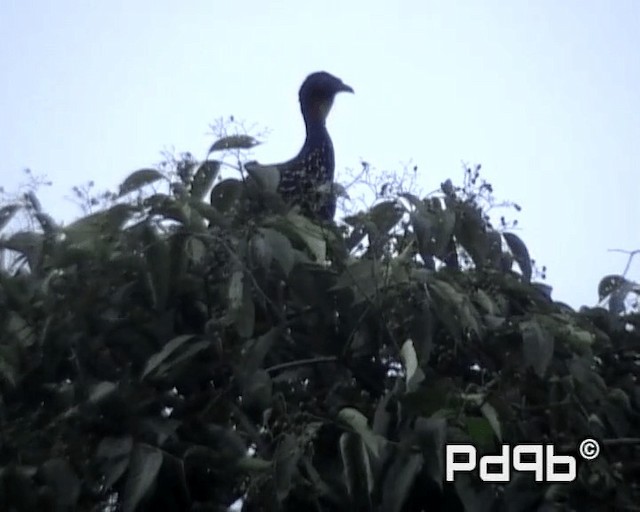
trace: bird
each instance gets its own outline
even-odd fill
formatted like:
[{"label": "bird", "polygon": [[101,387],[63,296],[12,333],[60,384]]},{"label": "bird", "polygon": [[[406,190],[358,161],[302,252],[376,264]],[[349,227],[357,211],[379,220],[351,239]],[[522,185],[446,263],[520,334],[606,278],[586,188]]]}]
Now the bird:
[{"label": "bird", "polygon": [[324,70],[307,75],[299,90],[299,102],[306,129],[306,137],[303,146],[295,157],[282,163],[265,166],[254,161],[245,163],[245,168],[253,172],[262,167],[278,168],[280,178],[277,190],[284,201],[290,206],[299,206],[302,214],[308,217],[323,221],[332,221],[336,210],[336,199],[333,188],[335,160],[333,144],[326,127],[326,121],[336,95],[341,92],[355,93],[353,88]]}]

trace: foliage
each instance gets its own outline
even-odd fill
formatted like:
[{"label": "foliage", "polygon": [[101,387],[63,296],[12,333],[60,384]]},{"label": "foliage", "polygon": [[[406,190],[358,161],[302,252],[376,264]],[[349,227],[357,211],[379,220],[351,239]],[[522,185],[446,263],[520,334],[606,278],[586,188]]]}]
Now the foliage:
[{"label": "foliage", "polygon": [[[570,510],[624,510],[639,502],[640,411],[638,315],[596,307],[576,311],[552,300],[547,286],[532,282],[532,266],[526,246],[515,233],[493,229],[475,194],[446,182],[439,193],[422,199],[405,191],[379,199],[371,209],[346,217],[344,225],[319,225],[286,208],[272,186],[273,176],[218,179],[221,161],[188,158],[172,177],[154,168],[131,173],[119,189],[121,201],[63,228],[39,211],[37,228],[2,238],[0,249],[18,253],[23,267],[0,272],[0,510],[224,510],[241,498],[244,510],[350,510],[413,511],[548,510],[557,505]],[[524,472],[507,484],[479,484],[474,474],[444,482],[444,443],[471,442],[483,453],[497,453],[499,445],[523,442],[552,443],[559,453],[573,454],[584,437],[598,438],[604,450],[596,461],[579,461],[578,479],[572,484],[541,484]],[[255,145],[246,137],[229,137],[212,145],[211,151]],[[8,204],[0,212],[4,225],[19,208]],[[141,192],[160,183],[170,183],[167,192]],[[601,292],[618,290],[614,283]]]}]

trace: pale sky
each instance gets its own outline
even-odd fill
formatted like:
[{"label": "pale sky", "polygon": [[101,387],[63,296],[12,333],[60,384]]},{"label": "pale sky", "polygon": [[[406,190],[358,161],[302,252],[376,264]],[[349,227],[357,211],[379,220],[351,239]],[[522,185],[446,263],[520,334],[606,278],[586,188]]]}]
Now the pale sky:
[{"label": "pale sky", "polygon": [[[361,158],[381,169],[398,169],[409,160],[418,165],[421,189],[431,191],[447,178],[461,183],[461,162],[482,164],[484,177],[493,184],[497,197],[520,203],[519,232],[535,259],[548,267],[547,283],[554,288],[554,298],[575,306],[595,304],[599,278],[623,270],[627,258],[608,249],[640,249],[640,0],[535,0],[291,1],[147,0],[0,0],[0,138],[2,186],[10,190],[23,180],[22,168],[46,175],[55,184],[40,194],[44,208],[60,220],[81,214],[66,198],[71,187],[95,180],[99,188],[114,187],[131,171],[160,161],[160,151],[171,148],[203,157],[213,139],[207,135],[211,122],[229,115],[270,130],[268,138],[254,152],[254,158],[266,163],[289,159],[300,149],[304,135],[296,93],[306,74],[325,69],[355,88],[356,95],[339,95],[328,123],[336,151],[338,181],[344,168],[358,168]],[[639,263],[629,277],[638,280]]]}]

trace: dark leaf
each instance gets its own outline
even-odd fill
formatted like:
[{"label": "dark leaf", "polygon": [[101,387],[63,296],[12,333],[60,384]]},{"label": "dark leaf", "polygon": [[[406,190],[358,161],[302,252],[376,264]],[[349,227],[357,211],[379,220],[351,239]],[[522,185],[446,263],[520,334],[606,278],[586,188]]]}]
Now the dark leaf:
[{"label": "dark leaf", "polygon": [[242,370],[246,375],[250,375],[262,368],[264,359],[271,350],[281,333],[281,328],[274,328],[263,335],[255,339],[248,341],[245,348],[242,361]]},{"label": "dark leaf", "polygon": [[33,232],[24,232],[19,232],[12,235],[7,239],[0,239],[0,247],[18,252],[26,258],[32,271],[37,268],[44,237],[42,234]]},{"label": "dark leaf", "polygon": [[154,447],[143,443],[139,443],[135,446],[132,456],[127,476],[123,498],[123,508],[124,512],[135,512],[141,503],[150,493],[155,483],[162,465],[163,457],[162,452]]},{"label": "dark leaf", "polygon": [[[476,481],[471,474],[457,474],[455,478],[454,484],[457,495],[459,499],[462,503],[465,511],[470,512],[492,512],[502,509],[503,505],[499,501],[495,494],[495,489],[489,485],[478,486]],[[506,510],[530,510],[535,509],[535,503],[531,503],[530,506],[525,506],[520,502],[516,504],[514,499],[508,501],[510,507]]]},{"label": "dark leaf", "polygon": [[76,508],[81,489],[81,482],[68,461],[64,459],[57,458],[45,461],[40,468],[39,475],[42,480],[53,489],[56,503],[57,510],[71,510]]},{"label": "dark leaf", "polygon": [[200,164],[197,169],[191,183],[191,196],[193,199],[202,200],[207,192],[208,192],[219,172],[220,168],[220,162],[213,160],[207,160]]},{"label": "dark leaf", "polygon": [[315,261],[322,262],[326,261],[327,245],[326,237],[329,235],[325,230],[306,217],[290,211],[283,222],[279,223],[275,226],[282,233],[292,240],[298,239],[302,241],[314,257]]},{"label": "dark leaf", "polygon": [[243,187],[243,182],[236,179],[225,179],[214,186],[210,195],[210,203],[215,209],[221,213],[227,213],[234,207],[235,207],[242,193]]},{"label": "dark leaf", "polygon": [[293,478],[297,471],[297,467],[301,454],[300,448],[295,437],[290,434],[284,434],[281,437],[274,455],[274,475],[277,497],[280,502],[284,501],[290,493],[292,485]]},{"label": "dark leaf", "polygon": [[359,410],[349,407],[344,407],[338,414],[338,420],[360,436],[363,442],[373,457],[378,458],[382,450],[387,441],[381,436],[374,433],[369,426],[366,418]]},{"label": "dark leaf", "polygon": [[265,166],[261,165],[256,162],[249,162],[245,164],[245,168],[249,175],[259,186],[262,191],[270,193],[276,193],[281,179],[279,169],[274,166]]},{"label": "dark leaf", "polygon": [[96,451],[96,457],[108,459],[113,458],[128,457],[133,447],[133,438],[128,435],[121,437],[106,437],[101,440]]},{"label": "dark leaf", "polygon": [[434,483],[441,488],[444,477],[445,466],[444,461],[445,444],[447,440],[447,421],[443,418],[425,418],[421,417],[416,420],[414,427],[414,435],[421,449],[426,472]]},{"label": "dark leaf", "polygon": [[293,248],[288,238],[281,233],[273,229],[266,228],[261,228],[260,231],[263,236],[270,253],[271,253],[280,266],[285,275],[288,276],[292,269],[295,261]]},{"label": "dark leaf", "polygon": [[244,384],[242,390],[242,403],[245,410],[253,411],[257,411],[261,414],[270,406],[273,386],[270,376],[265,370],[259,370],[244,379]]},{"label": "dark leaf", "polygon": [[65,237],[65,241],[71,244],[82,244],[91,241],[95,238],[103,238],[108,235],[114,235],[120,232],[127,221],[131,219],[131,215],[135,212],[135,208],[127,204],[117,204],[110,208],[87,216],[80,219],[71,224],[64,229]]},{"label": "dark leaf", "polygon": [[495,447],[494,437],[494,433],[488,420],[485,418],[470,416],[465,419],[466,429],[473,445],[482,449],[489,449]]},{"label": "dark leaf", "polygon": [[413,194],[409,193],[400,193],[399,196],[405,199],[421,213],[424,213],[425,209],[424,202],[418,197]]},{"label": "dark leaf", "polygon": [[170,288],[170,265],[171,261],[169,245],[163,240],[155,234],[154,230],[148,228],[146,239],[146,246],[145,255],[147,263],[147,269],[149,273],[150,279],[149,283],[153,293],[153,304],[159,310],[164,310],[167,302]]},{"label": "dark leaf", "polygon": [[356,297],[356,302],[372,299],[381,283],[380,271],[377,262],[370,259],[358,260],[348,266],[345,270],[339,277],[332,290],[337,291],[344,289],[351,289]]},{"label": "dark leaf", "polygon": [[154,372],[155,376],[158,377],[166,375],[169,371],[195,359],[195,356],[204,351],[210,347],[210,343],[207,339],[202,341],[194,342],[176,352]]},{"label": "dark leaf", "polygon": [[379,233],[386,233],[400,221],[404,213],[403,209],[398,204],[396,201],[387,201],[377,204],[371,208],[367,215],[370,220],[376,227]]},{"label": "dark leaf", "polygon": [[344,432],[339,438],[340,452],[343,465],[347,490],[353,505],[356,510],[367,510],[371,508],[370,495],[373,486],[371,470],[369,462],[369,457],[361,437],[350,432]]},{"label": "dark leaf", "polygon": [[230,319],[234,321],[238,334],[243,338],[248,338],[252,336],[255,325],[255,306],[252,291],[252,284],[247,273],[241,270],[236,270],[232,275],[229,282],[228,295]]},{"label": "dark leaf", "polygon": [[392,512],[400,512],[403,508],[415,481],[416,477],[421,469],[423,464],[423,456],[420,454],[413,454],[408,450],[405,449],[396,454],[390,467],[386,474],[383,486],[382,503],[381,510]]},{"label": "dark leaf", "polygon": [[260,144],[256,139],[248,135],[238,134],[240,135],[233,135],[224,137],[215,141],[209,150],[209,153],[222,150],[239,149],[250,149]]},{"label": "dark leaf", "polygon": [[538,376],[542,378],[545,374],[554,352],[554,338],[552,334],[545,329],[535,320],[531,320],[520,323],[520,329],[523,340],[523,352],[525,364],[532,367]]},{"label": "dark leaf", "polygon": [[35,213],[35,217],[43,231],[44,235],[50,236],[54,235],[58,232],[59,228],[57,224],[50,215],[42,212]]},{"label": "dark leaf", "polygon": [[524,279],[528,282],[531,280],[532,270],[531,260],[526,246],[522,240],[515,234],[504,232],[503,236],[509,248],[520,268]]},{"label": "dark leaf", "polygon": [[158,171],[154,169],[141,169],[130,174],[122,183],[119,188],[119,192],[118,196],[121,197],[131,192],[153,183],[164,178],[164,176]]},{"label": "dark leaf", "polygon": [[411,221],[418,245],[420,255],[428,268],[434,269],[433,257],[432,246],[431,248],[432,227],[431,220],[425,215],[413,211],[410,215]]},{"label": "dark leaf", "polygon": [[149,358],[141,375],[141,379],[143,379],[156,369],[169,357],[178,349],[183,345],[194,338],[194,335],[182,335],[174,338],[165,344],[161,350]]},{"label": "dark leaf", "polygon": [[441,184],[441,189],[444,194],[450,196],[454,194],[455,192],[452,182],[449,178],[446,181]]},{"label": "dark leaf", "polygon": [[96,404],[101,402],[112,395],[116,391],[118,386],[116,383],[105,381],[93,385],[89,391],[88,402]]},{"label": "dark leaf", "polygon": [[9,223],[15,214],[21,207],[19,204],[9,204],[0,208],[0,231]]},{"label": "dark leaf", "polygon": [[623,286],[627,281],[623,276],[617,275],[609,275],[602,278],[598,286],[598,290],[599,300],[602,300],[608,296],[616,290]]}]

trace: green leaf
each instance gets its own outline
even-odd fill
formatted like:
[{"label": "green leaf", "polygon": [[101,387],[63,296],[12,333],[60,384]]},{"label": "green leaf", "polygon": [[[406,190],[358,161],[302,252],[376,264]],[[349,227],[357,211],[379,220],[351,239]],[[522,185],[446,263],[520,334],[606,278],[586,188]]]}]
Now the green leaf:
[{"label": "green leaf", "polygon": [[291,491],[293,477],[297,472],[297,465],[301,455],[301,451],[299,446],[295,437],[289,434],[283,434],[277,447],[274,456],[274,476],[277,498],[280,502],[284,501]]},{"label": "green leaf", "polygon": [[131,192],[162,179],[165,177],[158,171],[154,169],[146,169],[141,169],[132,173],[120,184],[118,197],[121,197]]},{"label": "green leaf", "polygon": [[59,227],[50,215],[42,212],[36,212],[35,217],[39,224],[45,235],[50,236],[54,235],[59,232]]},{"label": "green leaf", "polygon": [[0,231],[9,223],[15,214],[21,207],[19,204],[10,204],[0,208]]},{"label": "green leaf", "polygon": [[204,264],[207,253],[207,247],[203,241],[199,237],[191,236],[187,238],[185,245],[185,250],[189,258],[190,264],[197,266]]},{"label": "green leaf", "polygon": [[143,379],[156,369],[179,348],[186,343],[194,338],[194,335],[189,334],[178,336],[167,342],[161,350],[149,358],[141,375],[141,379]]},{"label": "green leaf", "polygon": [[285,228],[279,231],[287,231],[287,227],[293,228],[292,230],[305,244],[318,262],[324,262],[326,259],[326,250],[327,244],[325,238],[325,230],[304,216],[294,213],[291,210],[286,217],[288,226],[282,226]]},{"label": "green leaf", "polygon": [[483,400],[483,402],[480,408],[481,412],[488,422],[498,440],[502,443],[502,432],[501,425],[498,414],[495,408],[489,403]]},{"label": "green leaf", "polygon": [[0,346],[0,381],[5,384],[10,388],[15,388],[16,386],[19,373],[19,354],[18,356],[19,349],[14,346]]},{"label": "green leaf", "polygon": [[454,194],[455,193],[455,189],[450,179],[447,179],[446,181],[441,184],[441,189],[444,194],[448,196],[450,196]]},{"label": "green leaf", "polygon": [[[461,510],[472,512],[488,512],[502,509],[504,505],[504,501],[501,496],[497,496],[494,487],[487,485],[479,487],[474,474],[457,474],[454,483],[455,492],[462,504]],[[507,501],[510,508],[513,503],[516,510],[525,510],[532,507],[526,502],[522,503],[514,496],[511,501]],[[523,491],[519,498],[523,502],[530,494]]]},{"label": "green leaf", "polygon": [[103,381],[98,383],[91,387],[88,398],[88,402],[96,404],[102,401],[106,398],[112,395],[116,390],[118,386],[117,384],[112,382],[107,381]]},{"label": "green leaf", "polygon": [[447,423],[445,418],[439,417],[420,417],[415,420],[414,431],[411,437],[416,439],[422,451],[424,468],[428,476],[441,488],[443,480],[445,468],[444,460],[445,444],[447,441]]},{"label": "green leaf", "polygon": [[123,508],[124,512],[135,512],[141,503],[149,494],[156,482],[162,464],[163,458],[162,452],[155,447],[142,443],[138,443],[134,449],[129,467],[128,474],[124,490],[123,501]]},{"label": "green leaf", "polygon": [[492,316],[499,316],[500,312],[497,305],[495,303],[491,298],[482,288],[478,288],[473,295],[474,302],[480,306],[481,310],[486,314]]},{"label": "green leaf", "polygon": [[252,237],[249,242],[250,252],[253,261],[259,265],[264,270],[269,270],[274,257],[271,245],[267,243],[266,239],[263,233],[259,232]]},{"label": "green leaf", "polygon": [[375,458],[379,458],[381,450],[386,443],[386,439],[381,436],[376,434],[369,428],[367,418],[360,412],[356,409],[349,407],[345,407],[338,412],[338,420],[350,428],[356,433],[360,435],[365,445],[369,451]]},{"label": "green leaf", "polygon": [[356,303],[366,300],[372,300],[377,292],[382,280],[378,266],[378,262],[370,259],[357,260],[349,265],[345,269],[330,290],[337,291],[344,289],[351,289],[354,294]]},{"label": "green leaf", "polygon": [[432,251],[438,258],[444,260],[449,251],[449,247],[456,223],[456,215],[454,210],[448,208],[432,213],[434,219],[432,223],[433,229]]},{"label": "green leaf", "polygon": [[370,509],[370,494],[373,488],[373,479],[369,457],[362,439],[359,435],[349,432],[344,432],[339,439],[340,452],[345,475],[345,480],[348,493],[356,510],[363,510],[363,504],[367,504],[365,509]]},{"label": "green leaf", "polygon": [[509,248],[520,268],[525,281],[529,282],[531,280],[532,270],[531,261],[527,247],[519,237],[512,233],[504,232],[503,236]]},{"label": "green leaf", "polygon": [[153,299],[154,306],[159,310],[164,310],[168,296],[171,276],[170,267],[171,258],[169,245],[165,239],[161,238],[152,226],[145,222],[131,228],[130,232],[139,237],[145,248],[144,255],[147,264],[145,269],[140,269],[149,273],[149,286]]},{"label": "green leaf", "polygon": [[10,311],[6,313],[5,322],[5,332],[11,336],[18,347],[25,348],[32,347],[36,341],[37,338],[34,332],[34,326],[29,323],[25,318],[16,312]]},{"label": "green leaf", "polygon": [[415,480],[423,465],[423,456],[420,454],[412,454],[407,450],[403,450],[395,456],[391,465],[386,473],[384,481],[382,485],[383,490],[382,495],[382,504],[380,510],[387,512],[400,512],[403,508],[408,497],[411,489],[415,484]]},{"label": "green leaf", "polygon": [[219,161],[211,160],[206,160],[199,165],[191,181],[191,197],[198,200],[202,200],[207,192],[213,184],[215,179],[218,175],[221,165]]},{"label": "green leaf", "polygon": [[405,199],[420,212],[425,212],[425,207],[424,202],[417,196],[413,194],[409,193],[401,193],[397,195]]},{"label": "green leaf", "polygon": [[377,204],[371,208],[367,214],[367,216],[371,222],[375,225],[380,233],[385,233],[387,232],[398,223],[404,214],[403,209],[398,205],[397,201],[386,201]]},{"label": "green leaf", "polygon": [[259,231],[263,236],[269,250],[278,263],[285,274],[285,277],[289,275],[293,267],[295,261],[293,248],[289,239],[284,235],[278,231],[268,228],[261,228]]},{"label": "green leaf", "polygon": [[155,374],[157,377],[166,375],[171,369],[180,365],[183,363],[192,359],[198,354],[206,349],[210,348],[211,344],[208,340],[199,341],[199,342],[192,343],[183,350],[180,350],[175,357],[172,357],[157,368]]},{"label": "green leaf", "polygon": [[252,336],[255,323],[255,305],[253,300],[252,287],[251,283],[247,278],[244,271],[240,270],[236,270],[232,275],[229,284],[228,294],[229,308],[229,319],[234,322],[238,333],[242,338],[248,338]]},{"label": "green leaf", "polygon": [[110,488],[118,482],[126,472],[129,467],[130,461],[129,456],[116,458],[105,461],[101,466],[101,470],[104,475],[104,481],[102,482],[105,488]]},{"label": "green leaf", "polygon": [[417,242],[420,255],[425,263],[430,268],[434,268],[432,258],[433,254],[431,246],[432,228],[431,219],[424,215],[417,212],[411,212],[410,218]]},{"label": "green leaf", "polygon": [[71,510],[76,509],[81,491],[81,482],[68,461],[60,458],[46,460],[41,466],[38,473],[43,482],[49,486],[53,491],[55,501],[57,510]]},{"label": "green leaf", "polygon": [[377,405],[374,415],[372,426],[372,433],[386,437],[390,426],[395,415],[393,412],[395,408],[390,407],[391,404],[396,405],[396,398],[390,393],[387,393],[382,396]]},{"label": "green leaf", "polygon": [[203,218],[209,221],[210,226],[227,227],[230,223],[230,219],[224,216],[215,208],[206,202],[195,200],[189,201],[189,206]]},{"label": "green leaf", "polygon": [[43,234],[32,232],[17,232],[7,239],[5,240],[0,239],[0,248],[16,251],[25,257],[32,271],[37,270],[40,256],[42,249],[44,238]]},{"label": "green leaf", "polygon": [[490,251],[489,242],[480,210],[472,204],[456,202],[454,208],[456,211],[456,225],[454,233],[456,238],[462,246],[469,254],[477,267],[483,267],[485,264]]},{"label": "green leaf", "polygon": [[249,340],[245,345],[242,358],[242,371],[249,375],[255,373],[258,369],[262,368],[264,359],[271,350],[281,333],[281,328],[273,328],[265,334],[255,339]]},{"label": "green leaf", "polygon": [[261,165],[256,162],[249,162],[245,164],[245,168],[250,177],[254,179],[263,191],[271,193],[276,193],[281,179],[279,169],[274,166],[265,166]]},{"label": "green leaf", "polygon": [[216,151],[236,149],[250,149],[260,144],[256,139],[248,135],[239,134],[237,135],[232,135],[224,137],[215,141],[209,150],[209,154]]},{"label": "green leaf", "polygon": [[212,190],[210,196],[210,203],[215,209],[221,213],[229,212],[232,208],[236,206],[237,202],[241,196],[244,184],[239,180],[230,178],[222,181],[215,185]]},{"label": "green leaf", "polygon": [[241,270],[236,270],[232,275],[229,284],[228,294],[229,306],[230,310],[236,310],[241,308],[243,301],[243,292],[244,288],[243,284],[244,280],[244,272]]},{"label": "green leaf", "polygon": [[130,220],[131,216],[135,211],[135,208],[127,204],[117,204],[110,208],[82,218],[72,223],[64,229],[65,240],[71,244],[77,243],[81,244],[94,237],[99,238],[120,233],[126,222]]},{"label": "green leaf", "polygon": [[254,373],[244,378],[242,389],[242,403],[244,410],[256,410],[262,413],[270,406],[272,394],[273,386],[270,376],[265,370],[259,369]]},{"label": "green leaf", "polygon": [[521,322],[520,326],[523,342],[523,352],[525,364],[532,367],[538,376],[542,378],[545,374],[550,363],[554,352],[554,337],[535,320]]},{"label": "green leaf", "polygon": [[457,290],[450,284],[440,279],[432,279],[428,286],[435,296],[434,304],[437,314],[446,325],[452,336],[459,339],[462,333],[471,333],[477,336],[481,336],[481,330],[479,316],[468,297]]},{"label": "green leaf", "polygon": [[628,282],[625,277],[618,275],[608,275],[603,278],[600,282],[598,286],[598,290],[599,300],[602,300],[621,287]]},{"label": "green leaf", "polygon": [[129,435],[119,437],[106,437],[101,440],[96,450],[96,454],[95,455],[97,458],[108,459],[124,457],[128,457],[132,451],[133,445],[133,438]]},{"label": "green leaf", "polygon": [[561,327],[561,331],[567,342],[578,354],[588,354],[588,349],[593,346],[596,340],[596,335],[593,333],[571,324],[567,324]]},{"label": "green leaf", "polygon": [[425,378],[424,374],[418,365],[417,355],[412,340],[410,339],[403,343],[400,352],[400,356],[404,366],[406,374],[407,391],[414,391]]},{"label": "green leaf", "polygon": [[347,191],[347,190],[342,184],[338,183],[333,183],[331,187],[331,192],[337,197],[342,197],[348,199],[350,199],[350,197]]}]

